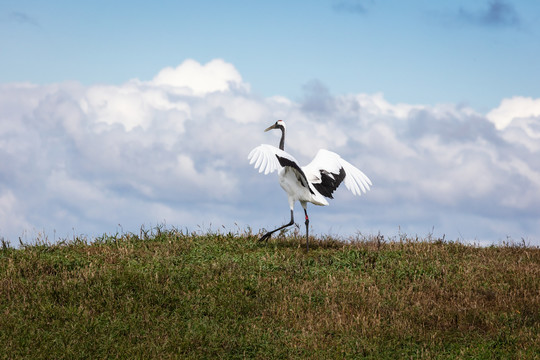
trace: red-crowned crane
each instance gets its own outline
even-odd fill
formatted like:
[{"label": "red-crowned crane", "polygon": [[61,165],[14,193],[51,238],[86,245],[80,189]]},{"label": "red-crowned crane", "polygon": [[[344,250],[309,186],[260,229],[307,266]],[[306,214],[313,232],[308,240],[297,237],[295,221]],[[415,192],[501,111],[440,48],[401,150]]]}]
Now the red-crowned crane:
[{"label": "red-crowned crane", "polygon": [[332,194],[342,182],[355,195],[360,195],[370,189],[371,180],[361,171],[335,153],[324,149],[319,150],[314,159],[306,166],[300,167],[294,157],[284,151],[285,133],[286,128],[284,120],[278,120],[276,123],[264,130],[266,132],[273,129],[279,129],[282,133],[279,148],[267,144],[263,144],[253,149],[248,156],[251,164],[255,163],[254,167],[267,174],[278,170],[279,182],[287,194],[290,208],[290,222],[263,235],[258,241],[268,240],[273,233],[294,224],[294,202],[298,200],[304,209],[306,230],[306,250],[309,251],[309,218],[307,212],[307,203],[310,202],[316,205],[323,206],[330,205],[325,198],[333,198]]}]

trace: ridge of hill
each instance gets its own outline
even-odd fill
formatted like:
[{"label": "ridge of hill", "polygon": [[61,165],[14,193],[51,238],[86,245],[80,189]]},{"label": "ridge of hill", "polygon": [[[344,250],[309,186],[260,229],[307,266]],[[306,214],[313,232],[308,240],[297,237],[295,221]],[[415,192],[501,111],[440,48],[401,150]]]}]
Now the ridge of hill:
[{"label": "ridge of hill", "polygon": [[157,227],[139,234],[105,235],[91,242],[78,238],[56,244],[23,245],[16,250],[4,242],[0,252],[0,358],[64,359],[95,358],[313,358],[317,359],[340,358],[476,358],[538,358],[540,351],[540,248],[514,244],[480,247],[436,239],[412,239],[402,236],[398,241],[389,241],[380,236],[368,236],[349,241],[325,237],[311,239],[310,253],[305,252],[304,238],[285,233],[262,245],[252,233],[190,233]]}]

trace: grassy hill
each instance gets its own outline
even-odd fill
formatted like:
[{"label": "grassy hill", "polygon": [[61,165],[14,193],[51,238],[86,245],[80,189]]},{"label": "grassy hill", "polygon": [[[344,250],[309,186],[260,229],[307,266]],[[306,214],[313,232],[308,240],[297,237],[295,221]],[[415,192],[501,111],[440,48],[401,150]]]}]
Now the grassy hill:
[{"label": "grassy hill", "polygon": [[313,358],[317,359],[338,358],[472,358],[476,359],[513,358],[539,358],[540,350],[540,249],[514,245],[483,248],[438,240],[423,241],[403,238],[391,243],[379,237],[367,237],[348,243],[329,238],[315,239],[309,253],[305,252],[303,239],[290,236],[273,239],[266,245],[257,243],[256,236],[245,234],[188,234],[172,229],[156,228],[149,232],[103,237],[91,243],[78,239],[55,245],[34,245],[13,249],[5,244],[0,251],[0,358],[62,359],[93,358]]}]

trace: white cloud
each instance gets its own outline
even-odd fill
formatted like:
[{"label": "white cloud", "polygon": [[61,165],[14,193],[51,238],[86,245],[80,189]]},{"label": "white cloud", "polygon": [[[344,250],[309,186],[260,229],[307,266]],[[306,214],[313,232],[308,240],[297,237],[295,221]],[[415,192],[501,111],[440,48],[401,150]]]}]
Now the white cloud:
[{"label": "white cloud", "polygon": [[[540,117],[540,99],[535,99],[528,97],[515,96],[509,99],[503,99],[499,107],[490,111],[486,116],[490,121],[494,123],[496,127],[500,130],[505,128],[511,124],[513,120],[534,117]],[[539,131],[538,135],[540,135]]]},{"label": "white cloud", "polygon": [[233,65],[220,59],[213,60],[204,65],[202,65],[194,60],[188,59],[175,68],[168,67],[160,71],[151,82],[155,86],[172,87],[173,91],[188,95],[191,94],[199,96],[218,91],[223,92],[235,87],[246,90],[250,87],[243,82],[240,74]]},{"label": "white cloud", "polygon": [[9,235],[19,232],[23,229],[27,229],[31,227],[31,225],[27,220],[25,216],[21,205],[19,201],[11,190],[7,190],[5,191],[0,191],[0,239],[6,236],[8,240],[12,241],[16,239],[9,239]]},{"label": "white cloud", "polygon": [[84,86],[74,83],[44,85],[22,84],[0,84],[0,235],[14,240],[24,232],[40,228],[64,237],[74,231],[94,236],[118,230],[118,223],[127,231],[137,231],[139,226],[163,222],[180,227],[233,225],[269,228],[289,219],[286,198],[273,175],[264,177],[250,167],[246,158],[251,148],[261,143],[278,144],[279,134],[262,130],[279,118],[288,122],[286,148],[303,164],[309,162],[319,148],[329,148],[362,169],[374,182],[373,191],[357,199],[341,188],[328,208],[310,207],[314,231],[350,234],[357,232],[402,230],[425,235],[433,228],[451,239],[462,237],[466,240],[491,239],[495,242],[508,236],[531,238],[539,243],[540,164],[539,149],[540,127],[536,100],[517,98],[503,100],[500,107],[484,116],[466,107],[451,105],[426,106],[413,104],[390,104],[381,93],[334,96],[319,82],[306,85],[306,97],[301,103],[282,97],[261,98],[251,93],[234,66],[219,59],[203,65],[189,59],[176,68],[163,69],[152,81],[133,80],[119,86],[108,85]]},{"label": "white cloud", "polygon": [[387,116],[394,117],[400,119],[406,118],[412,110],[422,109],[425,107],[420,105],[398,104],[394,105],[385,100],[383,93],[377,93],[373,94],[358,94],[354,96],[359,106],[372,116],[376,117]]}]

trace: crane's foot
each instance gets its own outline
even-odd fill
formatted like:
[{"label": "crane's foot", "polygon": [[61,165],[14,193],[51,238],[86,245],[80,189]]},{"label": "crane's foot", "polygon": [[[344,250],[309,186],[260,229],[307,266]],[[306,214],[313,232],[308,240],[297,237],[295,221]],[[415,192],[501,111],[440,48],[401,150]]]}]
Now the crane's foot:
[{"label": "crane's foot", "polygon": [[270,232],[268,233],[267,233],[261,237],[258,241],[260,242],[265,241],[267,242],[270,237],[271,237],[272,233]]}]

